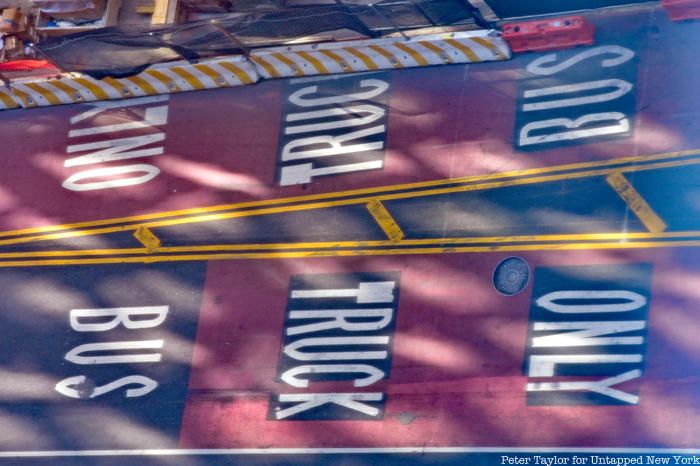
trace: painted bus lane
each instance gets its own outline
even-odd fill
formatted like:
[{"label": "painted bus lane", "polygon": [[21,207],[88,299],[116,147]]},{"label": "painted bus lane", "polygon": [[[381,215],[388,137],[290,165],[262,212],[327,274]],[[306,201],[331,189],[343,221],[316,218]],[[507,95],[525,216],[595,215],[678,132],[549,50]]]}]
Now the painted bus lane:
[{"label": "painted bus lane", "polygon": [[694,459],[698,426],[697,357],[698,163],[693,48],[671,47],[696,34],[692,24],[671,25],[659,14],[592,16],[600,28],[597,45],[553,54],[528,54],[507,63],[382,72],[333,78],[268,82],[254,87],[0,114],[24,130],[23,138],[0,126],[8,155],[3,160],[0,256],[3,332],[0,396],[0,460],[10,464],[127,464],[242,464],[328,464],[346,461],[433,461],[439,464],[511,464],[501,456],[548,453],[568,460],[585,448],[588,454]]},{"label": "painted bus lane", "polygon": [[[654,19],[664,31],[649,48],[652,16],[646,12],[624,16],[592,16],[600,29],[596,46],[546,54],[523,55],[509,62],[389,71],[332,77],[271,81],[248,87],[39,109],[25,112],[9,111],[0,116],[13,124],[2,126],[8,161],[0,177],[4,188],[6,211],[0,219],[5,230],[88,221],[182,209],[494,173],[611,158],[698,148],[693,135],[678,136],[689,117],[667,118],[654,103],[665,98],[656,81],[669,78],[663,69],[676,66],[686,57],[671,43],[692,35],[691,29],[672,29],[663,18]],[[664,111],[675,115],[684,103],[664,100]]]},{"label": "painted bus lane", "polygon": [[[527,253],[517,256],[529,268],[519,269],[508,254],[406,257],[246,261],[233,268],[223,261],[209,264],[210,295],[203,305],[181,441],[183,448],[314,447],[481,447],[694,448],[695,418],[681,413],[696,411],[700,401],[695,393],[697,360],[693,293],[667,287],[677,277],[698,277],[691,262],[697,256],[695,249],[598,252]],[[516,275],[522,294],[505,288],[497,273],[503,260]]]}]

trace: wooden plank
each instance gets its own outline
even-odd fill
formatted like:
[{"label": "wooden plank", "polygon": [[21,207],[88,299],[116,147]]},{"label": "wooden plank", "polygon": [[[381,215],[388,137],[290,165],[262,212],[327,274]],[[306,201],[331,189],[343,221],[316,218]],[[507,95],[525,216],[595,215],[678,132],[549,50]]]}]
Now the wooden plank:
[{"label": "wooden plank", "polygon": [[151,24],[168,24],[176,22],[178,5],[178,0],[155,0],[155,7],[153,15],[152,14]]}]

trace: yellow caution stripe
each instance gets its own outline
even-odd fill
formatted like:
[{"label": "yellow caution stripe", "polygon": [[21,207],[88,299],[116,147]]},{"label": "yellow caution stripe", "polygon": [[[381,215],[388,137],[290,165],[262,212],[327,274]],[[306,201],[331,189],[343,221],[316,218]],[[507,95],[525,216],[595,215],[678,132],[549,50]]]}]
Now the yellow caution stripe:
[{"label": "yellow caution stripe", "polygon": [[421,35],[410,38],[391,38],[325,43],[321,44],[266,48],[255,50],[251,53],[251,60],[258,66],[258,70],[263,78],[292,77],[367,71],[460,63],[474,63],[510,59],[511,52],[507,44],[495,30],[481,30],[440,34]]},{"label": "yellow caution stripe", "polygon": [[19,103],[17,98],[13,95],[10,89],[4,87],[0,87],[0,110],[6,109],[10,109],[20,107],[20,103]]},{"label": "yellow caution stripe", "polygon": [[248,56],[238,55],[206,60],[196,63],[179,62],[155,65],[137,75],[121,78],[105,78],[100,80],[78,74],[67,74],[58,79],[49,79],[12,83],[9,88],[0,88],[0,110],[20,107],[28,108],[147,96],[253,84],[262,79],[336,74],[439,65],[507,60],[512,56],[508,45],[494,29],[437,34],[426,34],[408,38],[388,38],[331,42],[318,44],[254,49]]},{"label": "yellow caution stripe", "polygon": [[148,96],[194,90],[230,87],[256,83],[260,78],[256,66],[240,55],[203,61],[195,64],[183,63],[157,65],[136,75],[123,78],[107,78],[100,80],[85,76],[65,75],[60,80],[54,79],[12,84],[9,90],[0,89],[0,109],[22,107],[28,108],[106,100]]}]

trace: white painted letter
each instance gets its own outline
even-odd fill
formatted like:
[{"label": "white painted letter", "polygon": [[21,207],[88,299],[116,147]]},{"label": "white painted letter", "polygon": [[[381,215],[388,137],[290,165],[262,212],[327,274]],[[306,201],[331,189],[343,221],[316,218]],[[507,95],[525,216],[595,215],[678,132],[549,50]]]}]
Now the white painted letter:
[{"label": "white painted letter", "polygon": [[374,417],[379,414],[379,409],[360,402],[363,401],[380,401],[384,398],[382,393],[322,393],[320,394],[279,394],[279,401],[282,403],[297,402],[298,404],[289,408],[276,412],[276,418],[279,420],[316,408],[325,404],[332,403]]},{"label": "white painted letter", "polygon": [[362,364],[350,364],[348,365],[304,365],[295,367],[284,372],[280,377],[282,381],[292,386],[301,388],[308,387],[309,380],[296,378],[298,375],[305,374],[332,373],[363,373],[368,375],[368,377],[354,379],[353,384],[354,387],[363,387],[368,386],[380,380],[385,376],[384,372],[374,366]]},{"label": "white painted letter", "polygon": [[124,355],[100,356],[99,355],[89,356],[81,355],[85,353],[105,352],[112,351],[146,349],[161,349],[163,346],[163,340],[146,340],[144,341],[112,342],[94,343],[85,344],[75,347],[65,355],[65,359],[75,364],[85,365],[104,364],[137,363],[152,363],[161,361],[161,353],[156,353],[134,354],[128,353]]},{"label": "white painted letter", "polygon": [[633,58],[635,54],[630,50],[624,47],[613,45],[607,45],[585,50],[570,58],[561,63],[550,66],[543,65],[557,61],[557,53],[549,54],[536,59],[527,66],[527,71],[531,73],[543,76],[549,76],[565,70],[584,60],[600,55],[609,54],[619,55],[615,58],[609,58],[601,61],[601,67],[609,67],[618,66],[625,63]]},{"label": "white painted letter", "polygon": [[598,81],[568,85],[558,86],[534,90],[529,90],[524,93],[524,98],[528,99],[555,95],[576,93],[596,89],[613,88],[615,89],[605,93],[551,101],[523,104],[523,111],[529,111],[544,110],[606,102],[623,96],[632,90],[633,85],[625,81],[618,79],[607,79]]},{"label": "white painted letter", "polygon": [[[529,123],[524,126],[520,132],[518,145],[522,146],[556,142],[627,133],[630,129],[630,122],[624,114],[617,112],[605,112],[586,115],[574,120],[566,118],[558,118]],[[556,133],[534,136],[529,135],[531,132],[550,128],[564,128],[571,131],[561,131]],[[597,125],[587,129],[578,129],[584,126],[593,124]],[[603,122],[611,122],[604,126],[597,126]]]},{"label": "white painted letter", "polygon": [[310,353],[298,351],[303,348],[317,346],[371,345],[389,345],[389,336],[358,336],[356,337],[338,337],[316,338],[309,338],[298,340],[285,346],[283,352],[290,357],[299,360],[307,361],[318,360],[385,359],[388,355],[387,351],[362,351],[330,352]]},{"label": "white painted letter", "polygon": [[536,355],[530,356],[530,362],[528,372],[528,377],[551,377],[555,376],[556,364],[600,364],[623,363],[640,363],[642,360],[642,354],[592,354],[590,355]]},{"label": "white painted letter", "polygon": [[318,92],[318,86],[314,85],[303,88],[295,92],[289,97],[289,101],[294,104],[302,107],[325,106],[335,105],[353,101],[367,100],[377,96],[385,92],[390,87],[387,82],[375,79],[368,79],[360,81],[359,88],[373,87],[374,89],[364,92],[353,94],[312,99],[307,99],[302,97]]},{"label": "white painted letter", "polygon": [[[156,327],[163,323],[169,310],[169,306],[152,306],[148,307],[134,307],[118,308],[96,309],[75,309],[70,311],[70,325],[75,331],[88,332],[107,331],[113,329],[121,324],[128,329],[139,329]],[[152,316],[147,319],[141,318],[137,320],[132,320],[130,316]],[[83,320],[91,319],[94,322],[81,322],[81,318]],[[109,317],[109,320],[104,321],[104,317]]]},{"label": "white painted letter", "polygon": [[292,299],[331,298],[341,298],[356,297],[356,303],[384,303],[393,302],[395,284],[394,280],[384,282],[361,282],[358,288],[342,289],[299,290],[293,290],[291,294]]},{"label": "white painted letter", "polygon": [[[82,399],[95,398],[122,387],[133,384],[141,384],[140,388],[127,388],[124,395],[128,398],[134,398],[143,396],[155,390],[158,386],[157,382],[147,377],[139,375],[135,375],[124,377],[105,385],[90,387],[85,384],[88,380],[84,375],[64,379],[56,384],[55,390],[65,396],[77,399]],[[85,387],[83,392],[80,387],[81,385]]]},{"label": "white painted letter", "polygon": [[[74,191],[83,191],[115,188],[142,184],[149,181],[159,174],[160,170],[156,166],[145,164],[137,164],[128,166],[108,167],[88,170],[76,173],[72,175],[63,182],[62,186],[67,189]],[[135,177],[121,178],[110,180],[86,182],[79,183],[80,181],[91,178],[106,178],[111,176],[128,174],[131,173],[143,173],[143,175]]]},{"label": "white painted letter", "polygon": [[[358,139],[385,132],[385,126],[381,125],[349,133],[336,136],[323,135],[296,139],[289,142],[283,147],[282,154],[282,160],[286,161],[321,157],[325,157],[376,150],[381,150],[384,146],[384,142],[382,141],[349,145],[344,145],[344,143]],[[293,151],[294,149],[317,146],[318,145],[326,145],[330,147]]]},{"label": "white painted letter", "polygon": [[[627,312],[636,310],[646,305],[647,299],[643,296],[634,292],[623,290],[581,290],[579,291],[563,291],[551,292],[543,296],[536,300],[536,304],[551,312],[571,314],[586,313],[606,313]],[[597,302],[588,304],[557,304],[557,300],[593,300]],[[601,303],[597,301],[625,301],[623,302],[617,302]]]},{"label": "white painted letter", "polygon": [[[319,322],[287,328],[287,335],[295,335],[332,329],[336,328],[348,331],[377,331],[387,326],[391,321],[393,310],[390,308],[382,309],[343,309],[299,311],[291,311],[289,315],[289,319],[332,319]],[[375,318],[380,317],[379,321],[363,322],[349,322],[347,318]]]},{"label": "white painted letter", "polygon": [[641,376],[642,372],[639,370],[632,370],[614,377],[598,381],[569,381],[559,382],[527,383],[527,391],[533,392],[542,391],[577,391],[586,390],[602,394],[618,400],[628,404],[637,404],[639,400],[638,396],[619,390],[611,388],[612,386],[632,380]]},{"label": "white painted letter", "polygon": [[156,133],[147,135],[101,141],[97,142],[68,146],[67,152],[72,153],[82,151],[98,149],[103,149],[85,155],[68,159],[64,163],[64,167],[70,167],[89,164],[108,162],[119,160],[158,155],[163,153],[163,146],[159,147],[137,150],[130,150],[137,147],[146,145],[165,140],[165,133]]},{"label": "white painted letter", "polygon": [[645,321],[604,321],[600,322],[535,322],[532,330],[539,331],[566,330],[576,330],[570,332],[538,337],[533,338],[532,347],[563,347],[586,346],[617,345],[642,345],[644,339],[640,336],[630,336],[599,338],[593,338],[599,336],[641,330],[646,326]]},{"label": "white painted letter", "polygon": [[381,118],[385,115],[385,111],[381,108],[374,105],[366,104],[347,107],[331,108],[315,111],[290,114],[286,117],[287,122],[293,122],[308,119],[317,119],[338,116],[353,116],[356,118],[347,118],[337,119],[333,121],[295,126],[290,126],[285,129],[285,134],[296,134],[323,131],[355,126],[368,125]]}]

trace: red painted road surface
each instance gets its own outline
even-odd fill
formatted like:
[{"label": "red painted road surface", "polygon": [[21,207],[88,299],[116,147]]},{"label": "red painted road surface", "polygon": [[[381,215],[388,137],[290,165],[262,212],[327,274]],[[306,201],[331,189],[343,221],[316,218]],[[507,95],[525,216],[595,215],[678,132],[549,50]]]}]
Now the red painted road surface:
[{"label": "red painted road surface", "polygon": [[[597,45],[549,54],[526,54],[504,63],[437,67],[295,81],[277,80],[246,87],[104,103],[0,113],[0,229],[0,288],[5,296],[0,391],[0,422],[13,432],[0,438],[2,451],[167,448],[484,447],[697,448],[700,429],[700,352],[698,219],[700,198],[695,176],[700,146],[698,22],[670,23],[661,9],[591,15],[598,28]],[[262,206],[272,208],[229,224],[214,216],[190,228],[186,208],[218,213]],[[376,197],[343,211],[350,190],[414,193],[417,202]],[[331,202],[291,217],[273,217],[299,204],[274,200],[299,196],[311,204],[333,194]],[[485,194],[474,200],[449,183],[414,184],[457,178]],[[79,222],[79,240],[52,235],[49,227]],[[169,212],[182,226],[150,224],[154,214]],[[447,189],[439,199],[420,192],[427,186]],[[219,256],[221,245],[244,256]],[[141,243],[130,235],[143,223]]]}]

